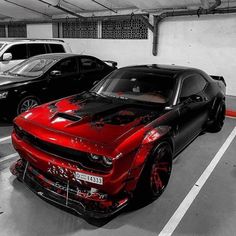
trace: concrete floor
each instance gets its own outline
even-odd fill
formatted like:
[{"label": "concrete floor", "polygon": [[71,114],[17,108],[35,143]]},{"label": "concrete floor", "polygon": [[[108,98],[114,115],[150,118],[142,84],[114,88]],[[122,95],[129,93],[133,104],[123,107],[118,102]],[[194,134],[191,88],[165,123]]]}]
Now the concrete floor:
[{"label": "concrete floor", "polygon": [[[15,180],[8,170],[11,163],[16,157],[3,161],[4,156],[14,153],[10,140],[5,141],[0,143],[0,236],[13,236],[56,235],[81,235],[85,236],[90,235],[96,236],[117,235],[131,236],[158,235],[161,231],[210,162],[236,125],[236,119],[231,119],[227,118],[223,130],[219,133],[213,134],[207,133],[200,136],[182,152],[174,162],[172,175],[168,186],[166,190],[158,200],[142,208],[135,211],[128,211],[124,212],[100,228],[90,225],[83,219],[70,214],[47,203],[35,195],[21,183]],[[212,235],[216,236],[229,235],[236,235],[236,186],[235,182],[236,178],[236,137],[227,150],[211,175],[173,233],[173,235]],[[5,123],[0,123],[0,138],[10,135],[12,127]]]}]

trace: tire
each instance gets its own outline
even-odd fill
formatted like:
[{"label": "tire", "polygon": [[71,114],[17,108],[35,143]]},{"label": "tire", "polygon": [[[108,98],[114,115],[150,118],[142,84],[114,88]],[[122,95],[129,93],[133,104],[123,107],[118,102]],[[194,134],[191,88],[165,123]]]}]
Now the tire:
[{"label": "tire", "polygon": [[223,101],[221,101],[218,106],[216,110],[213,122],[210,126],[209,129],[209,131],[214,132],[219,132],[222,128],[224,124],[225,117],[225,113],[226,109],[225,102]]},{"label": "tire", "polygon": [[29,96],[25,97],[18,103],[16,111],[16,115],[18,115],[34,107],[35,107],[40,104],[40,100],[37,97],[33,96]]},{"label": "tire", "polygon": [[134,194],[134,198],[143,201],[150,201],[157,199],[163,192],[168,184],[172,168],[172,150],[168,142],[160,142],[157,146],[147,161],[145,166],[141,175]]}]

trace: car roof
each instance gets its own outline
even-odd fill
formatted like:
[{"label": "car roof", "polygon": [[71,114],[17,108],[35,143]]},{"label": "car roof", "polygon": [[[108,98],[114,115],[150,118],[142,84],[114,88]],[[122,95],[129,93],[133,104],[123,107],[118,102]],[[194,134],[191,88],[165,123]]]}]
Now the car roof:
[{"label": "car roof", "polygon": [[143,72],[149,72],[163,74],[169,75],[172,77],[177,74],[181,74],[185,72],[192,73],[199,73],[203,75],[207,74],[206,73],[198,69],[190,67],[173,65],[155,64],[152,64],[148,65],[143,65],[129,66],[121,68],[121,69],[128,70],[133,70]]},{"label": "car roof", "polygon": [[40,43],[64,43],[64,40],[58,39],[37,39],[29,38],[25,39],[19,38],[13,38],[11,39],[8,38],[0,40],[0,43],[6,43],[4,44],[15,43],[29,43],[27,42],[33,43],[31,42]]},{"label": "car roof", "polygon": [[[77,54],[69,53],[51,53],[47,54],[42,54],[29,58],[29,59],[33,58],[36,59],[34,58],[43,59],[50,59],[59,60],[70,57],[77,56],[88,56],[86,55]],[[90,55],[89,57],[91,57]]]}]

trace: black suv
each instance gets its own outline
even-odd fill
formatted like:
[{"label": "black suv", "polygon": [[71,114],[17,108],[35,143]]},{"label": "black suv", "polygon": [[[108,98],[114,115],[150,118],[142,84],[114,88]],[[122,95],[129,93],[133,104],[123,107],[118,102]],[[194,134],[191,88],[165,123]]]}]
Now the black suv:
[{"label": "black suv", "polygon": [[39,104],[80,92],[91,88],[95,82],[100,80],[116,68],[117,63],[110,61],[104,62],[92,56],[61,53],[57,53],[55,54],[49,54],[39,55],[26,60],[9,70],[0,74],[0,111],[1,117],[6,117],[11,118]]}]

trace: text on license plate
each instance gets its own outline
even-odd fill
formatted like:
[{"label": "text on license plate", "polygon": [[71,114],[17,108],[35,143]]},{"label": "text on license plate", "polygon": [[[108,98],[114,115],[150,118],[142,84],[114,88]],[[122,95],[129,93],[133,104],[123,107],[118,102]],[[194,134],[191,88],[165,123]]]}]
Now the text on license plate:
[{"label": "text on license plate", "polygon": [[103,179],[104,178],[95,176],[82,173],[78,172],[76,172],[75,175],[76,180],[80,180],[92,183],[94,183],[99,185],[103,185]]}]

